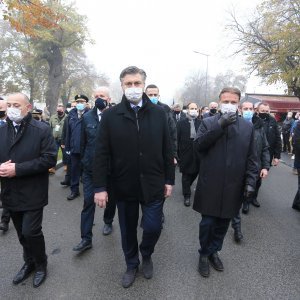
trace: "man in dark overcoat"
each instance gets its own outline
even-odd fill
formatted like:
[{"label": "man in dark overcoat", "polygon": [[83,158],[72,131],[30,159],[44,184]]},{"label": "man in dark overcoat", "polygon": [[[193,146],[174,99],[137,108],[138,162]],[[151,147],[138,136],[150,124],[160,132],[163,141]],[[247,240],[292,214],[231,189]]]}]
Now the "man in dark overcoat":
[{"label": "man in dark overcoat", "polygon": [[14,278],[13,283],[18,284],[28,277],[34,270],[33,286],[37,287],[45,280],[46,276],[47,258],[45,250],[45,243],[42,228],[43,209],[48,203],[48,182],[49,180],[48,169],[55,166],[56,162],[56,146],[49,125],[33,119],[30,112],[31,106],[27,96],[21,93],[8,95],[7,102],[7,120],[6,124],[0,127],[0,143],[1,147],[0,158],[1,197],[4,208],[8,209],[17,232],[19,240],[23,248],[24,265]]},{"label": "man in dark overcoat", "polygon": [[151,257],[161,232],[162,222],[162,211],[164,198],[170,196],[175,175],[174,159],[165,111],[160,107],[152,103],[144,92],[146,76],[144,71],[136,67],[128,67],[120,73],[121,86],[124,93],[121,103],[107,110],[103,113],[96,139],[96,145],[93,174],[95,189],[95,203],[101,207],[105,206],[110,197],[107,193],[108,175],[110,170],[112,189],[117,203],[122,241],[122,246],[127,266],[127,269],[122,279],[122,284],[125,289],[134,282],[140,261],[139,257],[137,235],[137,228],[140,204],[143,217],[143,236],[139,247],[142,257],[142,270],[145,278],[150,279],[153,274],[153,265]]},{"label": "man in dark overcoat", "polygon": [[193,208],[202,215],[199,231],[200,247],[199,271],[201,275],[205,277],[209,276],[209,262],[217,271],[223,271],[223,264],[218,255],[218,251],[222,249],[223,241],[227,231],[231,218],[237,214],[242,204],[242,196],[244,191],[246,199],[254,193],[258,174],[258,170],[257,155],[255,149],[253,125],[237,115],[237,110],[241,95],[239,90],[235,88],[224,88],[219,95],[220,111],[222,112],[213,117],[204,119],[199,128],[195,142],[195,146],[201,154],[201,161],[199,174]]},{"label": "man in dark overcoat", "polygon": [[198,129],[201,121],[198,117],[198,105],[195,103],[189,103],[187,107],[187,111],[186,118],[177,122],[177,129],[178,151],[180,172],[182,173],[182,191],[184,198],[184,206],[190,206],[191,186],[197,177],[199,170],[199,155],[194,151],[194,147],[193,143]]}]

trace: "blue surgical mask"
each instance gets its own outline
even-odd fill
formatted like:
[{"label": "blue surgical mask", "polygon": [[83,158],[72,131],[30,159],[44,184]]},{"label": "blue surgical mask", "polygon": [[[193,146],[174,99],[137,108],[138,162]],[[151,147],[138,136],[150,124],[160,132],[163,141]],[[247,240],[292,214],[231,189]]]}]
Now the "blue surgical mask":
[{"label": "blue surgical mask", "polygon": [[85,106],[83,103],[77,103],[76,106],[77,110],[82,111],[84,110]]},{"label": "blue surgical mask", "polygon": [[158,97],[151,97],[149,98],[153,104],[157,104],[158,102]]},{"label": "blue surgical mask", "polygon": [[252,120],[253,115],[253,111],[248,111],[250,110],[246,111],[243,111],[243,118],[248,121],[251,122]]}]

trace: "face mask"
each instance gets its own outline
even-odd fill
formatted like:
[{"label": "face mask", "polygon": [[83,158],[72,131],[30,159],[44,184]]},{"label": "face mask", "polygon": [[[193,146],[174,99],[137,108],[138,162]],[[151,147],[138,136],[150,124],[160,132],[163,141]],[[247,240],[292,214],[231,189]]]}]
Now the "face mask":
[{"label": "face mask", "polygon": [[24,117],[21,114],[21,110],[17,108],[12,107],[8,107],[10,108],[7,108],[7,115],[10,120],[16,123],[17,123],[21,122]]},{"label": "face mask", "polygon": [[269,114],[267,113],[259,113],[258,116],[262,119],[268,119],[269,118]]},{"label": "face mask", "polygon": [[82,111],[84,110],[85,106],[83,103],[77,103],[76,106],[77,110]]},{"label": "face mask", "polygon": [[217,110],[218,109],[213,108],[211,109],[210,110],[211,115],[212,114],[216,114]]},{"label": "face mask", "polygon": [[33,120],[34,119],[38,121],[40,121],[40,117],[36,116],[33,116]]},{"label": "face mask", "polygon": [[100,98],[97,98],[95,101],[95,105],[97,108],[98,109],[101,111],[106,108],[108,104],[107,101]]},{"label": "face mask", "polygon": [[188,112],[191,117],[194,118],[198,117],[198,111],[195,110],[191,110]]},{"label": "face mask", "polygon": [[220,108],[221,112],[223,113],[236,112],[237,110],[237,105],[235,105],[230,103],[224,104],[226,103],[221,103]]},{"label": "face mask", "polygon": [[289,118],[292,118],[292,114],[287,114],[288,119]]},{"label": "face mask", "polygon": [[65,112],[59,111],[57,111],[58,116],[62,116],[64,113]]},{"label": "face mask", "polygon": [[175,111],[173,112],[177,115],[180,114],[180,111]]},{"label": "face mask", "polygon": [[185,114],[187,113],[187,110],[186,111],[185,109],[181,111]]},{"label": "face mask", "polygon": [[248,111],[250,110],[246,111],[243,111],[243,118],[248,121],[251,121],[253,116],[253,111]]},{"label": "face mask", "polygon": [[158,98],[156,97],[151,97],[149,98],[153,104],[157,104],[158,102]]},{"label": "face mask", "polygon": [[4,111],[0,111],[0,118],[4,118],[6,114],[6,112]]},{"label": "face mask", "polygon": [[132,87],[133,88],[129,88],[125,89],[125,95],[128,101],[132,103],[133,104],[138,104],[142,98],[143,93],[143,89],[142,88],[138,88]]}]

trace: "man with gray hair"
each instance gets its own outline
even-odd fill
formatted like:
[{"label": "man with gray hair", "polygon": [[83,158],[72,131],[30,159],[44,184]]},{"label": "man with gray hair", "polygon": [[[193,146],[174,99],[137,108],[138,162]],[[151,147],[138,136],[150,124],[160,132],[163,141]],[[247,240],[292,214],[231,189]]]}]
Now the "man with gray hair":
[{"label": "man with gray hair", "polygon": [[174,120],[176,123],[181,120],[185,119],[186,116],[184,112],[182,112],[182,108],[180,104],[179,103],[175,103],[177,104],[174,104],[172,108],[173,110],[173,114]]},{"label": "man with gray hair", "polygon": [[140,204],[143,217],[143,236],[139,247],[142,257],[142,270],[145,278],[150,279],[153,275],[153,265],[151,256],[161,233],[163,200],[171,195],[175,174],[172,148],[165,111],[160,107],[152,103],[144,92],[146,76],[145,70],[132,66],[123,70],[120,75],[121,86],[124,93],[121,103],[107,110],[103,113],[99,129],[97,133],[95,144],[95,158],[93,164],[93,175],[95,190],[95,203],[101,207],[105,207],[107,202],[111,201],[111,191],[117,203],[123,250],[127,267],[122,279],[123,288],[128,288],[134,282],[140,261],[138,248],[137,229]]},{"label": "man with gray hair", "polygon": [[21,93],[16,93],[8,96],[7,101],[7,120],[6,124],[0,127],[0,143],[1,147],[0,156],[0,166],[1,196],[4,208],[8,209],[17,232],[19,240],[23,248],[23,255],[25,263],[13,280],[14,285],[23,282],[34,270],[33,286],[38,288],[44,281],[47,274],[47,257],[45,249],[45,243],[42,229],[43,209],[48,203],[48,190],[49,180],[48,169],[56,165],[56,145],[49,126],[32,118],[30,111],[31,105],[27,96]]},{"label": "man with gray hair", "polygon": [[203,116],[203,118],[211,117],[217,114],[218,112],[218,103],[216,102],[210,102],[208,108],[209,108],[209,112],[205,113]]}]

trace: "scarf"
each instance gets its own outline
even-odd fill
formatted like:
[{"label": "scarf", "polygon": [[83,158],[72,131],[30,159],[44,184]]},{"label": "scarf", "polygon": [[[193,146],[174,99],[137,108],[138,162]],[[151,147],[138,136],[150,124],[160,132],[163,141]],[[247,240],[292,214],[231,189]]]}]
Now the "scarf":
[{"label": "scarf", "polygon": [[194,122],[195,118],[192,118],[187,112],[186,116],[189,121],[190,125],[190,138],[193,139],[196,137],[196,133],[195,124]]}]

